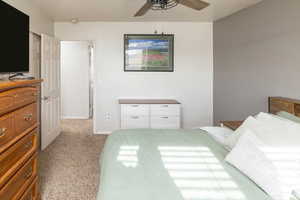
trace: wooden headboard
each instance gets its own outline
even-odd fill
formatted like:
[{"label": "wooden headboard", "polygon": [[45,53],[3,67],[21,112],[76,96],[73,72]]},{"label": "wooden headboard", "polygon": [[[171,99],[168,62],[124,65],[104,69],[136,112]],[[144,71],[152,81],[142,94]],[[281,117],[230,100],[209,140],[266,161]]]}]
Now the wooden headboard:
[{"label": "wooden headboard", "polygon": [[294,115],[300,117],[300,100],[293,99],[289,98],[279,97],[269,97],[269,113],[275,114],[280,111],[285,111]]}]

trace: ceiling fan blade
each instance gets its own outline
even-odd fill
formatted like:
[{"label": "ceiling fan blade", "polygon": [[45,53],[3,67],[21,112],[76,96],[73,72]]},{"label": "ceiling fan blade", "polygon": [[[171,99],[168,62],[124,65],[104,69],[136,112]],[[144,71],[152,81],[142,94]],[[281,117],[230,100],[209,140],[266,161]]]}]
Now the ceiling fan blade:
[{"label": "ceiling fan blade", "polygon": [[197,10],[201,10],[209,6],[210,4],[206,2],[199,0],[179,0],[177,1],[178,3],[193,9]]},{"label": "ceiling fan blade", "polygon": [[152,6],[153,4],[149,1],[148,0],[146,4],[144,4],[144,6],[134,15],[135,17],[142,16],[148,12]]}]

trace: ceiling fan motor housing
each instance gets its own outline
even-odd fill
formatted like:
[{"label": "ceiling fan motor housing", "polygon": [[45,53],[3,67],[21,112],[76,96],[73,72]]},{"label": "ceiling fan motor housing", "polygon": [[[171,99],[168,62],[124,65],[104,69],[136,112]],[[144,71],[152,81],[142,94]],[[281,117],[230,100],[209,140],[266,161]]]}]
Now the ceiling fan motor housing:
[{"label": "ceiling fan motor housing", "polygon": [[180,4],[187,7],[191,8],[198,11],[203,9],[209,6],[210,4],[204,1],[200,0],[146,0],[146,2],[142,8],[133,16],[138,17],[145,15],[150,9],[155,10],[167,10],[172,8]]},{"label": "ceiling fan motor housing", "polygon": [[153,4],[152,5],[151,9],[154,10],[167,10],[172,8],[178,5],[178,1],[176,0],[151,0],[149,1]]}]

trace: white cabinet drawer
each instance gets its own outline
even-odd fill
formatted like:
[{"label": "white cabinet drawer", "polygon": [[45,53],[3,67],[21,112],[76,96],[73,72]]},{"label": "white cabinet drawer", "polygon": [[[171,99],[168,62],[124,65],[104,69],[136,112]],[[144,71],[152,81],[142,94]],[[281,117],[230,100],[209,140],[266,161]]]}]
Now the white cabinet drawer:
[{"label": "white cabinet drawer", "polygon": [[149,105],[139,104],[123,104],[125,105],[121,105],[121,112],[122,116],[135,115],[135,116],[137,115],[141,116],[140,115],[148,116],[149,114]]},{"label": "white cabinet drawer", "polygon": [[180,127],[180,117],[178,116],[151,116],[150,122],[151,126],[151,128],[158,129],[179,129]]},{"label": "white cabinet drawer", "polygon": [[124,129],[129,129],[144,128],[148,128],[150,127],[149,122],[149,116],[130,115],[129,115],[128,116],[124,116],[121,122],[121,128]]},{"label": "white cabinet drawer", "polygon": [[155,104],[150,106],[150,112],[152,116],[165,116],[163,115],[170,116],[180,116],[180,105],[176,104]]}]

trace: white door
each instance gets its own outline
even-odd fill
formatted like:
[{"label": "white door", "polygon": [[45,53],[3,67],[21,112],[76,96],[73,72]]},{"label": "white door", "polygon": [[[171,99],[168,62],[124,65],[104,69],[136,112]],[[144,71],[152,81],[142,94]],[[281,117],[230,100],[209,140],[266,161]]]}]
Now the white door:
[{"label": "white door", "polygon": [[41,78],[43,79],[41,97],[42,97],[41,110],[41,147],[43,151],[47,146],[53,142],[55,138],[59,135],[61,131],[60,122],[60,69],[60,41],[52,37],[46,35],[42,35],[41,56]]},{"label": "white door", "polygon": [[88,119],[90,116],[90,107],[89,103],[90,99],[90,85],[89,81],[90,77],[90,42],[86,41],[61,41],[61,87],[62,117],[64,119]]}]

